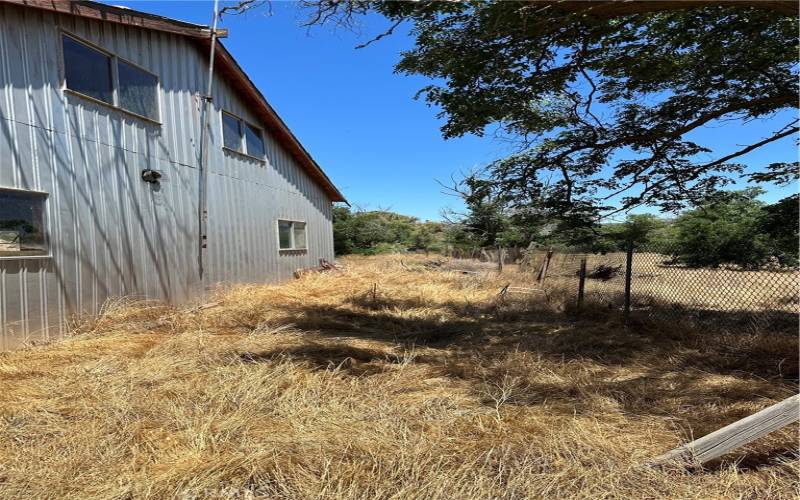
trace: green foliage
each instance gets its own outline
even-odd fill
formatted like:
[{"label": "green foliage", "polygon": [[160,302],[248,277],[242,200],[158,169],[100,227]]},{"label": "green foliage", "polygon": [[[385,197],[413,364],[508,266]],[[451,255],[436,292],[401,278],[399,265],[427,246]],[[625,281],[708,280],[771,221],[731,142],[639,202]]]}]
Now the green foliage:
[{"label": "green foliage", "polygon": [[441,249],[444,231],[442,224],[433,222],[419,222],[416,218],[387,211],[353,211],[343,206],[336,206],[333,211],[334,248],[337,255],[358,253],[369,255],[418,249],[429,251]]},{"label": "green foliage", "polygon": [[766,235],[771,244],[772,253],[783,266],[798,266],[798,243],[800,239],[800,232],[798,228],[798,215],[800,211],[800,195],[795,194],[772,205],[765,207],[759,225],[760,232]]},{"label": "green foliage", "polygon": [[[783,201],[775,205],[767,206],[755,198],[762,192],[754,187],[743,191],[721,193],[710,198],[698,208],[687,212],[676,218],[672,252],[676,262],[698,267],[716,267],[730,263],[745,269],[756,269],[776,260],[783,264],[797,264],[797,212],[790,209],[793,202],[796,211],[796,201]],[[787,241],[794,236],[793,245]]]},{"label": "green foliage", "polygon": [[[788,182],[797,178],[797,162],[787,161],[751,166],[757,171],[747,174],[735,159],[763,145],[798,134],[797,121],[777,122],[778,111],[796,108],[798,100],[798,22],[795,8],[783,2],[580,2],[471,0],[462,2],[417,1],[307,0],[303,3],[315,10],[311,23],[329,21],[352,22],[353,17],[374,10],[395,23],[409,22],[416,46],[403,53],[396,69],[401,73],[428,76],[434,83],[422,89],[420,95],[442,111],[444,138],[483,133],[490,127],[520,143],[519,151],[490,165],[485,180],[497,186],[511,208],[523,210],[539,207],[561,218],[593,219],[607,208],[608,192],[622,196],[621,209],[650,204],[672,212],[694,206],[739,175],[766,182]],[[772,120],[774,133],[763,140],[709,157],[712,149],[688,137],[691,132],[708,124],[755,119]],[[481,227],[488,228],[494,215],[489,206],[489,213],[476,212]],[[484,240],[491,243],[500,230],[487,230]]]},{"label": "green foliage", "polygon": [[449,233],[454,240],[453,247],[471,248],[526,245],[533,240],[545,219],[538,214],[519,208],[513,208],[509,197],[502,193],[495,184],[475,175],[468,175],[450,189],[461,197],[466,206],[466,212],[461,214],[453,213],[449,215],[452,226]]},{"label": "green foliage", "polygon": [[632,214],[627,217],[625,222],[618,224],[608,224],[601,227],[602,239],[606,240],[608,245],[617,249],[622,250],[626,248],[629,242],[633,242],[635,246],[640,247],[648,245],[652,245],[657,238],[664,235],[667,227],[667,221],[652,214]]}]

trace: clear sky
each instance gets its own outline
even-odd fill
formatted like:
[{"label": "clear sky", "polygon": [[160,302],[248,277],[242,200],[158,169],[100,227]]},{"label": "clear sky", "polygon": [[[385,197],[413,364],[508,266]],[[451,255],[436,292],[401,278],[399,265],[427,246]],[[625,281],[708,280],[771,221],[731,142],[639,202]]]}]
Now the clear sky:
[{"label": "clear sky", "polygon": [[[219,25],[230,29],[230,37],[222,41],[295,134],[353,205],[368,209],[381,208],[436,221],[443,207],[460,208],[460,201],[443,193],[436,180],[448,181],[451,175],[483,165],[510,152],[510,145],[488,135],[482,138],[472,136],[444,141],[441,137],[437,110],[412,97],[429,80],[394,74],[393,69],[401,51],[413,46],[413,40],[402,30],[361,50],[354,47],[386,29],[388,23],[380,16],[367,16],[359,33],[315,27],[309,30],[300,26],[306,15],[295,2],[273,1],[270,7],[264,6],[242,15],[226,15]],[[724,154],[768,136],[777,123],[756,121],[748,124],[734,123],[703,128],[692,137]],[[210,24],[213,3],[206,1],[133,1],[118,0],[105,2],[200,24]],[[791,138],[786,138],[741,158],[742,163],[762,164],[796,159],[796,149]],[[769,191],[764,201],[775,201],[795,191],[796,185]],[[780,116],[783,125],[797,113],[787,111]]]}]

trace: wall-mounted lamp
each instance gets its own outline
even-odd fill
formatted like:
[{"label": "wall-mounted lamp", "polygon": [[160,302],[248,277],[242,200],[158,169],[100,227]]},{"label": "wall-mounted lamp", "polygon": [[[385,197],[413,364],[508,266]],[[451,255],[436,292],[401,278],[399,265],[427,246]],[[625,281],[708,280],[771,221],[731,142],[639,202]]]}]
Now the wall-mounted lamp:
[{"label": "wall-mounted lamp", "polygon": [[151,169],[144,169],[141,173],[142,180],[149,183],[158,183],[163,174],[155,170]]}]

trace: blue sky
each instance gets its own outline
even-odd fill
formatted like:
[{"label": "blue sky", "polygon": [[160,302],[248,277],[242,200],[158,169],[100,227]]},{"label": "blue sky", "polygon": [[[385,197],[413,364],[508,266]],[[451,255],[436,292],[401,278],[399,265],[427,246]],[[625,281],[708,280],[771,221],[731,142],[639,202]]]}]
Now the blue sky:
[{"label": "blue sky", "polygon": [[[304,145],[353,205],[368,209],[384,208],[425,219],[438,220],[442,207],[461,208],[458,200],[443,193],[435,178],[446,182],[453,174],[483,165],[510,152],[510,145],[488,136],[443,140],[439,131],[442,121],[436,117],[437,110],[412,97],[429,80],[394,74],[393,69],[401,51],[412,46],[413,40],[402,31],[356,51],[355,46],[384,30],[388,23],[378,15],[365,17],[359,33],[329,28],[306,29],[300,26],[305,15],[294,2],[273,1],[270,8],[264,6],[242,15],[224,17],[220,25],[231,30],[225,45]],[[778,122],[787,123],[796,113],[786,112],[773,122],[730,123],[700,129],[691,137],[723,154],[768,136]],[[210,24],[213,3],[198,1],[117,1],[106,2],[200,24]],[[791,139],[787,138],[742,157],[741,162],[755,165],[796,159],[796,149]],[[764,196],[765,201],[775,201],[795,191],[796,185],[772,190]]]}]

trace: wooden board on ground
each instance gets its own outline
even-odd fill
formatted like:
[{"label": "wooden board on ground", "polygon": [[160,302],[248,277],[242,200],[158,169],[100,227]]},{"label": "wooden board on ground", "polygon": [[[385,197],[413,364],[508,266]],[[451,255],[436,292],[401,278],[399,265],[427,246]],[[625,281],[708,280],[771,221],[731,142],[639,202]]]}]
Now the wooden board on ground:
[{"label": "wooden board on ground", "polygon": [[700,464],[719,457],[737,448],[784,427],[800,419],[800,395],[795,395],[756,413],[673,450],[655,459],[651,465],[659,465],[675,461],[679,461]]}]

